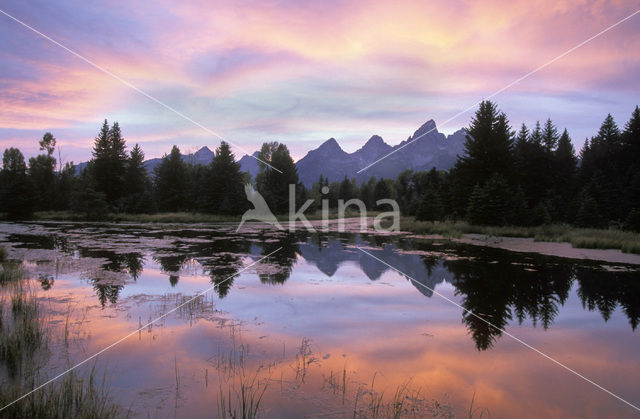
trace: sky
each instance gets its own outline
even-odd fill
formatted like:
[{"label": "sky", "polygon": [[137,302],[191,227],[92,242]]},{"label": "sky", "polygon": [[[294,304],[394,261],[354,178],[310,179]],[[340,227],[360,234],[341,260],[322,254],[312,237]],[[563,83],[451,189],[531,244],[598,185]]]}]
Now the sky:
[{"label": "sky", "polygon": [[[640,9],[640,2],[627,0],[563,1],[550,0],[430,1],[242,1],[228,2],[206,1],[7,1],[0,2],[0,9],[191,119],[191,122],[0,13],[0,149],[19,147],[27,158],[38,154],[38,140],[49,130],[57,139],[63,160],[78,162],[90,159],[92,143],[104,119],[119,122],[129,148],[139,142],[148,158],[163,156],[175,143],[184,152],[220,145],[220,136],[232,144],[237,158],[257,150],[264,141],[283,141],[297,160],[332,136],[350,153],[376,133],[393,145],[407,138],[426,121],[433,118],[441,132],[450,133],[469,125],[473,110],[442,126],[444,121]],[[577,150],[593,135],[609,112],[622,128],[640,101],[640,13],[491,99],[507,114],[514,129],[550,118],[562,129],[567,128]]]}]

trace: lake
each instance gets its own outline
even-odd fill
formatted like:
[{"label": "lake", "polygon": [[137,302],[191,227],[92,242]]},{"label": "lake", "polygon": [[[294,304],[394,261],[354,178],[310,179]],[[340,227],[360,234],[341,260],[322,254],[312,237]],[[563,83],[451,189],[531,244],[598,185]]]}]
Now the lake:
[{"label": "lake", "polygon": [[79,373],[93,368],[104,373],[114,400],[138,417],[210,417],[237,407],[248,393],[263,417],[337,417],[386,416],[393,408],[409,417],[441,416],[499,417],[631,417],[639,412],[513,338],[520,340],[638,407],[640,403],[640,278],[638,266],[576,260],[419,238],[407,234],[385,235],[349,233],[289,233],[253,225],[236,234],[234,225],[163,225],[56,223],[22,224],[1,223],[0,246],[6,246],[10,258],[24,261],[32,287],[43,307],[51,336],[45,371],[50,378],[125,337],[131,335],[78,369]]}]

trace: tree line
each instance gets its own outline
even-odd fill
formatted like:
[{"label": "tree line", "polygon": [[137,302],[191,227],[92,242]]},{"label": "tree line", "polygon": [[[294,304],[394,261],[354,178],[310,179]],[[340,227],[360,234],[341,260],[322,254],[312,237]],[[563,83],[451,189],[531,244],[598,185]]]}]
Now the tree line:
[{"label": "tree line", "polygon": [[611,115],[607,116],[596,135],[586,141],[577,155],[567,130],[560,131],[550,118],[530,129],[524,123],[517,132],[513,130],[506,115],[492,101],[483,101],[468,126],[464,152],[450,171],[404,171],[395,179],[370,179],[359,183],[353,178],[331,183],[323,175],[309,189],[299,182],[296,166],[286,145],[276,142],[264,143],[258,155],[260,171],[254,179],[241,169],[227,142],[221,142],[210,165],[190,164],[183,161],[178,147],[174,145],[150,177],[144,166],[144,153],[137,143],[129,152],[118,123],[105,120],[94,142],[91,159],[84,170],[76,174],[73,163],[62,164],[55,159],[56,139],[47,132],[39,143],[42,154],[29,159],[28,166],[17,148],[5,149],[0,177],[0,212],[13,219],[27,218],[35,211],[71,211],[85,215],[89,219],[100,219],[111,213],[196,212],[227,215],[241,214],[250,207],[245,198],[243,185],[251,181],[275,214],[289,212],[289,184],[296,185],[296,209],[309,198],[315,201],[307,211],[319,210],[322,200],[328,200],[331,208],[336,208],[338,200],[361,199],[369,210],[377,210],[376,201],[386,198],[396,199],[404,215],[412,215],[423,221],[466,220],[474,224],[493,225],[539,225],[551,223],[566,223],[582,227],[600,227],[615,226],[640,231],[640,111],[637,106],[621,131]]},{"label": "tree line", "polygon": [[[137,143],[129,152],[118,121],[110,125],[106,119],[94,141],[91,160],[77,173],[73,162],[66,163],[63,168],[57,168],[58,162],[55,157],[56,138],[47,131],[39,143],[42,154],[29,159],[27,164],[21,151],[12,147],[4,150],[0,180],[0,212],[10,219],[27,219],[36,211],[69,211],[85,215],[88,220],[99,220],[112,213],[198,212],[225,215],[241,214],[248,208],[243,185],[251,181],[251,175],[241,171],[228,143],[222,141],[209,165],[189,164],[183,161],[179,148],[175,144],[150,176],[144,165],[145,154]],[[275,212],[288,212],[288,183],[297,184],[304,198],[304,187],[299,183],[295,165],[286,145],[273,142],[264,144],[260,153],[261,169],[253,182]],[[280,172],[274,171],[271,167],[278,167]]]},{"label": "tree line", "polygon": [[430,172],[426,183],[416,190],[414,182],[407,182],[410,198],[413,185],[418,197],[414,206],[416,218],[422,220],[465,219],[474,224],[495,225],[539,225],[551,223],[566,223],[581,227],[594,227],[601,228],[611,226],[640,230],[640,110],[637,106],[621,132],[610,113],[604,120],[597,134],[585,142],[577,156],[566,128],[561,133],[551,119],[530,129],[524,123],[516,133],[511,127],[506,114],[490,101],[483,101],[469,125],[464,153],[449,172]]}]

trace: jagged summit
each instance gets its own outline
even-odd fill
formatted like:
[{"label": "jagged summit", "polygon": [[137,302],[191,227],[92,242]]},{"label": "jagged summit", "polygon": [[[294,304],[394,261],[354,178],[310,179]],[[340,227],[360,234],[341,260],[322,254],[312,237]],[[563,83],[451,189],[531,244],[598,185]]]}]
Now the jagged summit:
[{"label": "jagged summit", "polygon": [[209,146],[204,146],[202,147],[193,154],[196,156],[203,156],[212,155],[215,153],[210,149],[207,147]]},{"label": "jagged summit", "polygon": [[414,133],[410,138],[410,139],[414,139],[422,135],[428,135],[432,133],[437,133],[437,127],[435,121],[432,119],[430,119],[426,122],[420,127]]},{"label": "jagged summit", "polygon": [[332,152],[344,152],[343,150],[338,143],[336,139],[332,137],[321,144],[315,151]]},{"label": "jagged summit", "polygon": [[[460,130],[451,135],[447,136],[437,131],[436,124],[433,119],[429,119],[423,124],[406,140],[394,146],[387,144],[382,137],[375,135],[369,138],[363,146],[353,153],[345,153],[335,139],[331,138],[316,149],[310,151],[296,163],[300,180],[308,187],[322,175],[332,181],[342,180],[345,176],[349,178],[355,178],[361,181],[374,176],[378,178],[394,178],[401,172],[408,169],[417,170],[428,170],[434,167],[438,169],[450,169],[457,159],[457,155],[462,153],[466,131]],[[356,173],[361,169],[382,158],[386,157],[361,173]]]},{"label": "jagged summit", "polygon": [[384,142],[383,138],[377,135],[373,135],[364,145],[360,150],[365,150],[376,149],[387,148],[391,147],[385,142]]}]

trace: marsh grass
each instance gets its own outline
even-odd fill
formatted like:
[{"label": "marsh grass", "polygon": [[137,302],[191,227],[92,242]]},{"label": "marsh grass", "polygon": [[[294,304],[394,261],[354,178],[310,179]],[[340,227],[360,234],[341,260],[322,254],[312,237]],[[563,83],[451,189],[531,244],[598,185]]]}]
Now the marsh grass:
[{"label": "marsh grass", "polygon": [[[0,317],[0,365],[4,366],[6,373],[10,379],[14,379],[20,375],[24,374],[28,368],[34,367],[45,349],[47,336],[40,320],[40,310],[35,296],[23,282],[19,281],[9,285],[10,290],[8,298],[3,295],[2,299]],[[5,303],[5,297],[9,300],[10,304]]]},{"label": "marsh grass", "polygon": [[510,226],[482,226],[472,225],[463,221],[439,221],[433,222],[417,221],[412,217],[402,217],[400,223],[401,230],[424,235],[440,235],[447,239],[460,238],[466,234],[480,234],[498,237],[517,237],[532,238],[536,241],[547,242],[567,242],[576,248],[613,249],[618,249],[626,253],[635,253],[640,254],[640,234],[638,233],[611,228],[607,229],[591,229],[577,228],[564,224],[557,224],[532,227]]},{"label": "marsh grass", "polygon": [[22,264],[11,262],[5,262],[0,265],[0,286],[15,282],[23,277],[24,273],[24,269]]},{"label": "marsh grass", "polygon": [[296,355],[296,379],[300,379],[304,384],[307,373],[308,366],[317,360],[313,356],[313,352],[311,346],[311,340],[305,337],[301,340],[301,344]]},{"label": "marsh grass", "polygon": [[238,418],[247,419],[251,419],[260,417],[261,410],[260,406],[265,393],[269,385],[269,379],[260,379],[260,371],[249,377],[242,371],[225,383],[221,382],[218,397],[218,418],[229,418],[234,419]]},{"label": "marsh grass", "polygon": [[[81,375],[71,372],[41,389],[9,406],[0,413],[4,416],[15,418],[117,418],[129,415],[112,401],[104,374],[100,379],[94,368],[87,375]],[[3,407],[14,401],[36,386],[37,373],[21,383],[3,383],[0,389],[0,406]]]},{"label": "marsh grass", "polygon": [[640,234],[628,231],[624,231],[616,229],[573,229],[550,231],[542,229],[534,237],[536,241],[570,242],[573,247],[580,248],[609,249],[618,249],[625,253],[633,253],[640,254]]},{"label": "marsh grass", "polygon": [[346,367],[340,372],[331,372],[329,376],[324,376],[323,388],[330,388],[334,395],[341,395],[343,407],[347,398],[352,401],[353,405],[352,409],[331,413],[331,417],[376,418],[394,418],[453,417],[450,407],[428,398],[423,392],[421,388],[413,386],[411,379],[389,389],[376,390],[375,380],[377,374],[374,375],[369,385],[360,384],[356,387],[353,383],[351,387],[356,389],[354,395],[347,391]]},{"label": "marsh grass", "polygon": [[19,266],[11,272],[10,279],[1,284],[0,293],[0,410],[0,416],[16,418],[104,418],[121,417],[123,413],[119,406],[111,400],[104,376],[99,380],[94,367],[88,374],[81,376],[71,372],[41,389],[14,403],[20,397],[47,380],[41,373],[49,353],[51,332],[47,329],[43,311],[28,281],[23,278],[24,271]]},{"label": "marsh grass", "polygon": [[[224,350],[219,348],[212,365],[217,370],[218,380],[217,409],[217,418],[235,418],[252,419],[260,417],[262,411],[261,404],[271,381],[270,366],[264,363],[260,363],[252,374],[247,373],[247,360],[250,355],[249,345],[242,342],[241,329],[238,324],[228,324],[231,344],[229,349]],[[205,386],[209,385],[208,369],[205,369]]]}]

